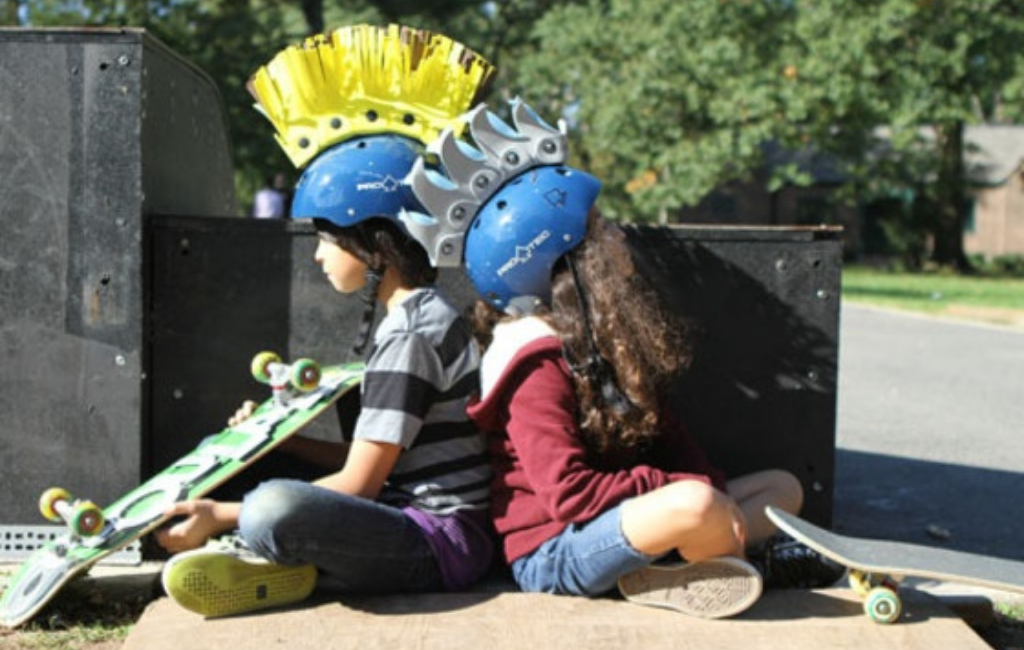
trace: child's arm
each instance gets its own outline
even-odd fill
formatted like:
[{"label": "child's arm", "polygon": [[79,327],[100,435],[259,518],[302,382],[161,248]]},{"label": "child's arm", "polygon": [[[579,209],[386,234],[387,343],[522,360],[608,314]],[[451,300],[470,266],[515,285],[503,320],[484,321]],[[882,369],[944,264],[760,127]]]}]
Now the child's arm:
[{"label": "child's arm", "polygon": [[532,490],[554,520],[566,522],[585,522],[629,498],[655,490],[672,482],[687,479],[711,484],[710,477],[698,474],[670,473],[648,465],[636,465],[616,470],[605,470],[594,467],[580,437],[575,394],[571,383],[560,368],[560,356],[553,354],[538,355],[523,364],[519,374],[504,387],[509,393],[507,410],[506,434]]},{"label": "child's arm", "polygon": [[342,470],[318,480],[315,484],[335,491],[374,500],[378,497],[387,479],[395,465],[402,451],[402,446],[386,443],[361,440],[356,440],[350,444],[346,461]]}]

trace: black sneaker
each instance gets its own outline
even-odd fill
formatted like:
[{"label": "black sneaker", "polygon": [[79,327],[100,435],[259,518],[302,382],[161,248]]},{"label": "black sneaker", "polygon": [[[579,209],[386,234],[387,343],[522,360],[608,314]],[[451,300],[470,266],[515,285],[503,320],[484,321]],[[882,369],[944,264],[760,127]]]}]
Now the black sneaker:
[{"label": "black sneaker", "polygon": [[827,587],[834,584],[846,574],[846,568],[799,542],[783,534],[778,534],[767,542],[762,551],[750,557],[750,562],[755,565],[762,575],[765,589],[805,588],[810,589]]}]

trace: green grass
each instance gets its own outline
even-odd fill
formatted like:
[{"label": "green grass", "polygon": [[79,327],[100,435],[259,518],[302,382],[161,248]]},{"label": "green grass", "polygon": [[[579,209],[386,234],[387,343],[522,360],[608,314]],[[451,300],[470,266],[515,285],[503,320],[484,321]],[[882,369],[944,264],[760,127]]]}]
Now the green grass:
[{"label": "green grass", "polygon": [[[103,579],[88,579],[72,582],[28,624],[15,630],[0,629],[0,650],[107,650],[120,647],[144,609],[155,596],[154,587],[133,585],[129,586]],[[4,585],[9,577],[7,571],[0,571],[0,585]]]},{"label": "green grass", "polygon": [[996,607],[997,612],[1001,615],[1019,622],[1024,621],[1024,603],[999,603]]},{"label": "green grass", "polygon": [[975,629],[984,640],[992,647],[998,650],[1012,650],[1021,648],[1024,643],[1024,604],[1016,603],[996,603],[994,612],[995,618],[994,624]]},{"label": "green grass", "polygon": [[[11,635],[11,642],[16,644],[9,647],[19,650],[86,650],[91,647],[104,646],[117,647],[126,637],[132,626],[107,626],[100,624],[93,625],[78,625],[65,630],[47,630],[29,629],[18,633],[16,639]],[[5,648],[4,641],[0,637],[0,648]]]},{"label": "green grass", "polygon": [[842,287],[844,300],[884,307],[922,312],[937,315],[975,316],[985,320],[1009,322],[1024,314],[1024,277],[962,276],[944,272],[912,273],[878,270],[856,266],[844,267]]}]

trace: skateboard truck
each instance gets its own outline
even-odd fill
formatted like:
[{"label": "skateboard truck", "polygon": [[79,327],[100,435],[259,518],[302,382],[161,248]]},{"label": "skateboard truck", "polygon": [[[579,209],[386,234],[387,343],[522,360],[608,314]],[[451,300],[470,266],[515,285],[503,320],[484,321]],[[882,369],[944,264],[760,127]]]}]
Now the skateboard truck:
[{"label": "skateboard truck", "polygon": [[280,406],[285,406],[291,394],[289,388],[293,387],[300,392],[308,392],[314,390],[319,384],[321,377],[321,370],[319,364],[310,359],[300,359],[290,364],[283,363],[279,355],[273,352],[264,351],[256,355],[251,362],[251,369],[252,375],[257,381],[270,385],[275,403]]},{"label": "skateboard truck", "polygon": [[56,523],[65,523],[69,528],[72,534],[77,537],[87,537],[94,536],[102,532],[106,523],[103,511],[91,501],[73,500],[69,492],[62,488],[50,488],[41,495],[39,503],[40,512],[47,519]]}]

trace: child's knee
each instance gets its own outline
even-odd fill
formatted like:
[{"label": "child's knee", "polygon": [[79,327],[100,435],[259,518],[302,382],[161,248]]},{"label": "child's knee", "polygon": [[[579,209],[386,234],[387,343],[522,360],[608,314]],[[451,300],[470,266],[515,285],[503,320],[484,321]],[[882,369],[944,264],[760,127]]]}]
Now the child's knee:
[{"label": "child's knee", "polygon": [[783,510],[797,515],[802,508],[804,496],[802,484],[795,475],[785,470],[766,470],[766,479],[774,496],[772,504]]},{"label": "child's knee", "polygon": [[710,485],[697,481],[682,481],[667,487],[671,490],[671,499],[667,501],[672,511],[672,518],[678,521],[688,521],[692,527],[698,528],[722,522],[724,518],[731,518],[733,510],[733,503],[729,496]]},{"label": "child's knee", "polygon": [[299,507],[300,497],[292,482],[279,480],[263,483],[244,497],[239,516],[239,529],[243,538],[251,545],[257,540],[273,538],[277,530],[287,525],[289,519]]}]

